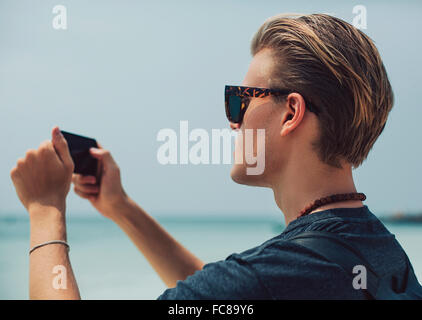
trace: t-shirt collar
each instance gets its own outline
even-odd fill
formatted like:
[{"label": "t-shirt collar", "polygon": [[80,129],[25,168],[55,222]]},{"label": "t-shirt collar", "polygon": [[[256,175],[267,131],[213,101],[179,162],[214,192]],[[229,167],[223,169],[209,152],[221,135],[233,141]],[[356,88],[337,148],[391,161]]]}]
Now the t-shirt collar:
[{"label": "t-shirt collar", "polygon": [[290,233],[292,230],[309,225],[317,221],[332,218],[338,218],[346,220],[349,218],[364,218],[368,219],[374,217],[365,204],[364,206],[355,208],[346,208],[348,207],[340,208],[336,208],[319,211],[313,213],[296,219],[289,223],[283,232],[283,234]]}]

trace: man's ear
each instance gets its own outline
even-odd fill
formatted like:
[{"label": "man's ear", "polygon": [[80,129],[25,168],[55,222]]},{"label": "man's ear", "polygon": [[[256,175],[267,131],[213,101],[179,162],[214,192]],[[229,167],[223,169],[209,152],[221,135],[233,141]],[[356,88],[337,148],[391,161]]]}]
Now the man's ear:
[{"label": "man's ear", "polygon": [[281,125],[281,131],[280,133],[282,137],[287,135],[297,128],[302,121],[305,113],[305,102],[303,98],[300,94],[296,93],[292,93],[288,95],[286,100],[284,113],[282,114]]}]

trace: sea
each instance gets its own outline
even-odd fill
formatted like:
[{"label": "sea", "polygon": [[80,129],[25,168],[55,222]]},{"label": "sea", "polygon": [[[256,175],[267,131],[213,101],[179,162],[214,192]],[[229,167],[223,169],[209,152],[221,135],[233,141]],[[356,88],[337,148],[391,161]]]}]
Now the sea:
[{"label": "sea", "polygon": [[[143,256],[118,226],[102,217],[67,216],[67,223],[71,263],[83,299],[155,299],[167,288]],[[223,260],[232,253],[240,252],[258,245],[282,232],[284,228],[281,220],[245,218],[216,218],[162,217],[157,219],[164,227],[172,235],[205,263]],[[29,243],[29,221],[27,217],[21,217],[2,215],[0,219],[0,299],[28,299],[29,261],[28,255]],[[408,254],[418,278],[422,280],[422,224],[388,223],[387,227],[396,237]]]}]

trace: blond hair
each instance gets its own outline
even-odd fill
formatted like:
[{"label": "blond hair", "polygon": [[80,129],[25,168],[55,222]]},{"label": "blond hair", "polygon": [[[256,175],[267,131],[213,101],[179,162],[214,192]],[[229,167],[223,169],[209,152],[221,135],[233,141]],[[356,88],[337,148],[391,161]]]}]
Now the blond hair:
[{"label": "blond hair", "polygon": [[344,159],[357,168],[366,158],[374,143],[385,127],[388,115],[393,105],[393,94],[386,71],[377,48],[369,37],[350,24],[340,19],[324,14],[313,14],[293,16],[280,15],[269,18],[259,29],[254,36],[251,45],[252,56],[266,47],[272,50],[276,62],[269,82],[273,88],[288,88],[300,92],[307,100],[317,107],[320,130],[320,137],[313,145],[322,161],[336,167],[340,167],[340,159]]}]

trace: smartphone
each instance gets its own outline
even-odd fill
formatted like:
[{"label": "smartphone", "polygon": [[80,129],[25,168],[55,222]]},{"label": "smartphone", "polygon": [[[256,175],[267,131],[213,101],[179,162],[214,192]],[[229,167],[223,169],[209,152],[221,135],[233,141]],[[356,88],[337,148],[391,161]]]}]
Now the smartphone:
[{"label": "smartphone", "polygon": [[97,177],[98,164],[98,160],[91,156],[89,149],[92,147],[98,148],[98,145],[95,139],[86,137],[65,131],[61,131],[61,132],[67,141],[71,156],[73,160],[74,164],[74,173],[85,175],[91,175]]}]

